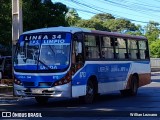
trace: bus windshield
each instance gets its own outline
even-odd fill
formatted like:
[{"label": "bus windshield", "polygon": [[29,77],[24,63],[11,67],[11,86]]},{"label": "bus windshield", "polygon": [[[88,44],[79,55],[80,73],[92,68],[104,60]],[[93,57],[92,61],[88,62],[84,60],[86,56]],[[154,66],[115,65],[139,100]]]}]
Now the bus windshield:
[{"label": "bus windshield", "polygon": [[40,56],[39,60],[45,64],[48,65],[68,65],[69,63],[69,54],[70,46],[68,45],[42,45],[40,51]]},{"label": "bus windshield", "polygon": [[19,41],[19,45],[17,48],[17,49],[14,61],[14,66],[15,70],[29,70],[36,71],[36,70],[40,71],[60,70],[65,69],[69,66],[70,60],[70,48],[71,34],[67,33],[48,33],[50,34],[38,35],[40,34],[32,35],[23,35],[21,36]]}]

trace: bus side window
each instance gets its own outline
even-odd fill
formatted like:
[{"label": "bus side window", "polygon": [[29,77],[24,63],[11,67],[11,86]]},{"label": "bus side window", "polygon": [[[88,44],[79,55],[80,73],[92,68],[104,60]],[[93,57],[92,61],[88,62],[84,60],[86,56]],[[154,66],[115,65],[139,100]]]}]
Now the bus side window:
[{"label": "bus side window", "polygon": [[85,48],[86,58],[89,58],[89,53],[90,55],[88,48],[88,46],[85,46]]},{"label": "bus side window", "polygon": [[[116,54],[116,58],[125,59],[126,57],[126,52],[127,54],[126,47],[126,40],[122,38],[117,38],[115,41]],[[117,46],[116,47],[116,45],[117,45]]]},{"label": "bus side window", "polygon": [[114,58],[114,53],[113,46],[113,42],[112,38],[111,38],[107,36],[103,36],[105,37],[101,37],[101,42],[102,54],[102,58],[106,59],[107,58],[112,59],[110,58]]},{"label": "bus side window", "polygon": [[[147,59],[147,56],[149,59],[149,52],[147,46],[147,42],[145,41],[139,41],[138,43],[139,47],[139,51],[140,55],[139,58],[142,59]],[[147,53],[147,51],[148,51],[148,52]]]},{"label": "bus side window", "polygon": [[128,40],[128,54],[130,55],[129,58],[134,59],[138,59],[139,57],[138,50],[137,41],[135,40],[130,40],[132,39]]},{"label": "bus side window", "polygon": [[100,44],[98,40],[98,37],[93,35],[85,35],[85,55],[87,59],[95,59],[100,58],[99,45]]}]

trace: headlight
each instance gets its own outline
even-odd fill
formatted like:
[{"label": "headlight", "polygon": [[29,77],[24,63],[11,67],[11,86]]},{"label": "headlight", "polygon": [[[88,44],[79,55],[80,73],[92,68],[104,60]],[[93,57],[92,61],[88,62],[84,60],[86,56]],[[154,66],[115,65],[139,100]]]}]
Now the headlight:
[{"label": "headlight", "polygon": [[18,85],[22,85],[21,86],[23,85],[21,81],[16,79],[14,79],[14,83]]}]

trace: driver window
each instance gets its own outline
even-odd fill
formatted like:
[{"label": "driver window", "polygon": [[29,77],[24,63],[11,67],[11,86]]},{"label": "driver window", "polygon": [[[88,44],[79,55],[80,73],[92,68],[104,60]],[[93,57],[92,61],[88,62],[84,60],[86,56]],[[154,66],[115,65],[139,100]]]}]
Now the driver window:
[{"label": "driver window", "polygon": [[72,62],[73,64],[77,62],[82,62],[83,60],[83,52],[82,39],[83,39],[81,34],[76,34],[78,35],[74,35],[73,47],[71,48],[73,49],[72,52]]},{"label": "driver window", "polygon": [[72,59],[73,64],[74,63],[80,61],[82,61],[82,43],[80,42],[74,41],[73,44]]}]

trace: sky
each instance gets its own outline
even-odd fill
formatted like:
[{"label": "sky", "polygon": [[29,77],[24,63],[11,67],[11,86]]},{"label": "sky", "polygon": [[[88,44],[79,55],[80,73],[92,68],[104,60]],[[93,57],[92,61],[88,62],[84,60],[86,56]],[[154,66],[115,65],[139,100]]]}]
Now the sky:
[{"label": "sky", "polygon": [[141,26],[146,26],[149,21],[152,21],[160,23],[160,0],[52,0],[53,3],[58,2],[60,2],[66,5],[70,8],[74,8],[77,12],[79,16],[83,19],[89,19],[95,15],[95,14],[102,13],[109,13],[113,15],[114,17],[119,18],[124,18],[129,20],[133,23],[143,25]]}]

